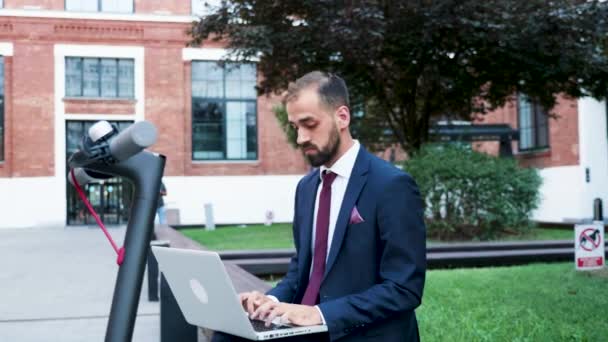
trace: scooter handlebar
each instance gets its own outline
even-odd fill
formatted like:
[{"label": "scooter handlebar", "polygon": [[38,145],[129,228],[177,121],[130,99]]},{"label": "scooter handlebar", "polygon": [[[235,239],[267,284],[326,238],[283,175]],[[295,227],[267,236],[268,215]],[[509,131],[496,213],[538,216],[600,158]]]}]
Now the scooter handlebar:
[{"label": "scooter handlebar", "polygon": [[153,124],[147,121],[139,121],[130,126],[109,141],[109,147],[112,157],[119,161],[125,160],[147,148],[155,143],[157,138],[157,129]]}]

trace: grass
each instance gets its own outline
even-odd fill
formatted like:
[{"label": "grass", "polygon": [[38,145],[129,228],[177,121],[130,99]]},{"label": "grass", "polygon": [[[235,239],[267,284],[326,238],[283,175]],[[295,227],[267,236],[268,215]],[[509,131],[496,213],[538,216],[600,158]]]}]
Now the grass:
[{"label": "grass", "polygon": [[540,264],[521,266],[473,269],[435,270],[427,272],[427,280],[422,305],[417,311],[422,341],[605,341],[608,334],[608,326],[605,321],[608,316],[608,298],[605,294],[608,287],[608,270],[589,272],[575,272],[573,263],[560,263],[558,264]]},{"label": "grass", "polygon": [[569,239],[574,241],[574,226],[571,230],[564,229],[560,229],[538,228],[532,229],[531,233],[520,235],[512,235],[501,238],[501,240],[508,240],[506,241],[515,240],[567,240]]},{"label": "grass", "polygon": [[239,227],[225,227],[219,228],[213,231],[206,231],[203,229],[186,229],[180,230],[183,234],[198,242],[211,250],[261,249],[267,249],[290,248],[294,248],[291,224],[274,224],[268,227],[263,225],[250,225],[245,228]]},{"label": "grass", "polygon": [[[188,229],[180,230],[187,236],[212,250],[264,249],[285,248],[294,248],[291,228],[291,224],[274,224],[269,227],[262,225],[250,225],[244,228],[235,226],[219,228],[213,231],[206,231],[200,228]],[[529,234],[506,236],[500,240],[548,240],[573,239],[573,231],[560,229],[546,229],[533,229]],[[434,243],[439,241],[428,241]]]},{"label": "grass", "polygon": [[[558,263],[556,264],[536,264],[522,266],[428,271],[422,305],[416,310],[422,341],[605,341],[608,334],[608,326],[605,321],[608,316],[608,296],[604,295],[608,287],[608,269],[590,272],[575,272],[573,263]],[[277,284],[278,278],[266,279],[273,286]]]},{"label": "grass", "polygon": [[[573,262],[552,264],[536,264],[522,266],[428,271],[423,302],[417,313],[422,341],[604,341],[608,335],[608,326],[605,322],[608,315],[608,269],[592,272],[575,272]],[[227,227],[208,232],[202,229],[181,230],[188,236],[211,249],[218,250],[268,248],[293,248],[290,224],[276,224],[270,227],[254,225],[245,228]],[[546,229],[535,229],[525,236],[509,236],[503,240],[538,240],[573,239],[572,230]],[[280,277],[275,276],[266,280],[274,286]]]}]

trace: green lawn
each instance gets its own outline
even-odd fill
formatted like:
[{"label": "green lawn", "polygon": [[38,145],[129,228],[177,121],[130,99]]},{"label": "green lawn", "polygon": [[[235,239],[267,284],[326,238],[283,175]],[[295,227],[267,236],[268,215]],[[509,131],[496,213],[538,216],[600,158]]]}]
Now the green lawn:
[{"label": "green lawn", "polygon": [[529,234],[519,235],[508,235],[500,239],[502,240],[565,240],[569,239],[574,241],[574,226],[571,230],[562,229],[557,229],[537,228],[533,229]]},{"label": "green lawn", "polygon": [[[224,227],[218,228],[214,231],[206,231],[203,229],[185,229],[181,230],[185,235],[195,240],[201,244],[212,250],[258,249],[289,248],[293,248],[293,242],[291,228],[291,224],[274,224],[269,227],[261,225],[250,225],[246,227]],[[529,234],[518,236],[507,236],[500,240],[536,240],[573,239],[573,233],[571,230],[549,229],[533,229]],[[438,241],[428,241],[435,243]]]},{"label": "green lawn", "polygon": [[606,341],[608,337],[608,296],[605,295],[608,290],[608,269],[591,273],[575,272],[573,263],[541,264],[509,267],[445,270],[435,270],[427,272],[427,280],[422,305],[417,311],[422,341]]},{"label": "green lawn", "polygon": [[[457,342],[486,341],[606,341],[608,336],[608,298],[605,294],[608,289],[608,269],[591,272],[576,272],[573,263],[537,264],[522,266],[428,271],[422,306],[416,310],[422,341],[453,341]],[[279,281],[275,278],[267,280],[272,286]]]},{"label": "green lawn", "polygon": [[209,249],[214,250],[256,249],[294,248],[291,228],[291,224],[274,224],[268,227],[263,225],[250,225],[246,227],[222,227],[212,231],[206,231],[203,229],[186,229],[180,230],[180,232],[203,245]]}]

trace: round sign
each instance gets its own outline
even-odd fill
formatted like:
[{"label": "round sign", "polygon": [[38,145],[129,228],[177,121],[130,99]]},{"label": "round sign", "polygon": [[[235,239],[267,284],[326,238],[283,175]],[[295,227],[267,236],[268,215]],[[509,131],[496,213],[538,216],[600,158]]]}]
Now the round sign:
[{"label": "round sign", "polygon": [[591,228],[587,228],[580,233],[579,240],[579,246],[583,249],[587,251],[593,251],[601,245],[601,237],[599,229]]}]

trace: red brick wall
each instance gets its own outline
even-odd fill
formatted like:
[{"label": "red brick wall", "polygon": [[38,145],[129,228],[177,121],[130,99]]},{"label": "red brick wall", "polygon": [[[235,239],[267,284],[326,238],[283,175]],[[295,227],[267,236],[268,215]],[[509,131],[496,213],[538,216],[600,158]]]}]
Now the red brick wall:
[{"label": "red brick wall", "polygon": [[185,83],[183,69],[183,63],[181,55],[181,47],[175,47],[163,48],[159,46],[146,49],[145,79],[146,89],[145,113],[146,119],[154,123],[158,127],[159,137],[157,142],[151,149],[167,156],[167,161],[165,169],[165,175],[184,175],[184,165],[189,155],[185,149],[184,133],[186,128],[185,121],[185,105],[186,101],[185,94]]},{"label": "red brick wall", "polygon": [[[143,46],[145,50],[145,92],[144,114],[146,119],[156,124],[159,130],[159,140],[151,149],[168,156],[166,174],[174,176],[185,175],[257,175],[303,173],[309,169],[300,153],[289,146],[285,136],[271,110],[276,100],[264,97],[258,98],[258,162],[192,162],[191,157],[191,63],[182,61],[182,51],[188,40],[185,31],[189,24],[73,20],[13,17],[0,24],[0,41],[14,43],[14,56],[6,58],[5,69],[6,80],[5,128],[5,162],[0,164],[0,176],[50,176],[54,174],[54,44],[83,44]],[[128,100],[63,99],[66,113],[117,114],[134,114],[136,102]],[[217,42],[205,47],[219,47]]]},{"label": "red brick wall", "polygon": [[14,53],[10,72],[12,80],[12,94],[9,100],[11,104],[10,115],[10,129],[7,133],[9,139],[7,147],[11,154],[11,176],[19,177],[28,176],[49,176],[54,174],[54,142],[53,63],[41,63],[41,61],[53,61],[53,45],[31,41],[14,42]]},{"label": "red brick wall", "polygon": [[[549,119],[549,149],[533,152],[518,152],[518,142],[513,142],[513,150],[521,165],[526,166],[543,167],[550,167],[574,165],[579,165],[579,149],[578,118],[577,101],[560,97],[557,104],[551,112],[557,116]],[[518,128],[517,107],[514,101],[495,111],[483,116],[481,123],[506,123],[510,125],[514,128]],[[474,143],[475,148],[479,150],[498,155],[498,142]]]},{"label": "red brick wall", "polygon": [[65,0],[4,0],[4,8],[13,9],[22,9],[26,6],[31,7],[40,7],[40,9],[49,10],[65,10]]},{"label": "red brick wall", "polygon": [[259,148],[260,154],[259,158],[262,163],[262,172],[269,174],[289,174],[306,172],[310,168],[301,153],[299,149],[295,149],[289,145],[286,135],[275,116],[272,108],[280,102],[278,98],[260,97],[258,100],[258,126],[260,143]]},{"label": "red brick wall", "polygon": [[73,114],[74,113],[97,114],[135,114],[135,100],[123,100],[91,99],[64,99],[65,113]]}]

